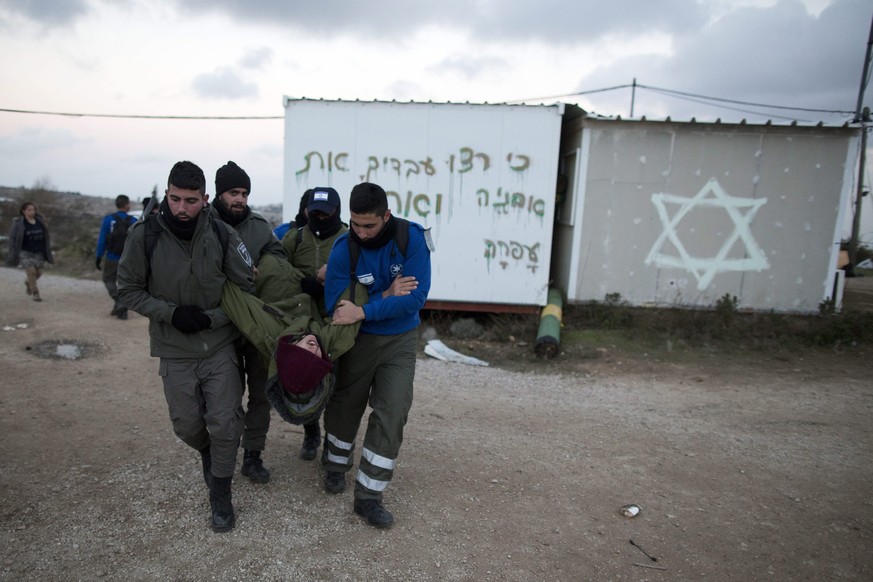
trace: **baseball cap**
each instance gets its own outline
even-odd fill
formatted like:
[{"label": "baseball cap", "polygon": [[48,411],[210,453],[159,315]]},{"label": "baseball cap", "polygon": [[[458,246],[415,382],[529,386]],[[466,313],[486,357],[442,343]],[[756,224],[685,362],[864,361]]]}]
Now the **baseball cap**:
[{"label": "baseball cap", "polygon": [[336,190],[330,187],[315,187],[309,197],[307,208],[310,212],[317,211],[327,214],[331,214],[339,208],[340,204],[340,200],[339,195]]}]

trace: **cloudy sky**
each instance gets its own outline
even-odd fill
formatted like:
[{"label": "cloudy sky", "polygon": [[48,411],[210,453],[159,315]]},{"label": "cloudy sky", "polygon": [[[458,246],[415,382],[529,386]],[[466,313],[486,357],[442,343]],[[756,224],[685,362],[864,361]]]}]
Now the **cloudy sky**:
[{"label": "cloudy sky", "polygon": [[[110,197],[122,192],[139,199],[157,185],[163,190],[169,168],[179,159],[190,159],[203,167],[210,182],[217,168],[231,158],[251,173],[253,205],[282,202],[283,96],[333,99],[552,103],[560,99],[599,114],[629,116],[632,92],[628,86],[636,79],[634,117],[737,121],[818,122],[841,124],[851,119],[856,106],[873,10],[870,0],[537,0],[449,0],[422,2],[396,0],[299,2],[280,0],[0,0],[0,149],[0,186],[32,186],[39,183],[61,190]],[[248,117],[256,119],[208,120],[148,119],[161,116]],[[718,102],[663,93],[662,89],[727,100]],[[7,110],[99,115],[104,117],[16,113]],[[869,90],[864,104],[873,103]]]}]

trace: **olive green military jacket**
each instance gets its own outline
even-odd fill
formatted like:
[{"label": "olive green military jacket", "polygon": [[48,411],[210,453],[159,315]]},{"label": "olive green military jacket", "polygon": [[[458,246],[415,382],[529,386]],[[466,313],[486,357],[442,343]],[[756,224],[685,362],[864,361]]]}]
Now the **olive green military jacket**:
[{"label": "olive green military jacket", "polygon": [[[239,332],[221,306],[221,294],[226,282],[230,281],[247,294],[254,291],[252,261],[245,246],[236,231],[224,223],[217,224],[216,228],[226,228],[229,236],[225,250],[212,225],[214,219],[208,209],[198,214],[196,227],[191,241],[180,240],[167,228],[162,215],[154,216],[163,228],[158,236],[149,261],[145,249],[146,222],[141,220],[131,227],[119,265],[117,278],[120,300],[125,306],[149,319],[150,349],[152,357],[172,358],[205,358],[239,337]],[[197,305],[212,319],[210,328],[190,334],[184,334],[172,326],[172,318],[175,308],[182,305]]]},{"label": "olive green military jacket", "polygon": [[[323,239],[317,238],[308,226],[290,229],[281,241],[281,245],[292,265],[302,271],[304,275],[314,277],[322,266],[327,264],[331,249],[336,239],[341,235],[348,231],[348,227],[342,225],[338,231],[330,237]],[[324,305],[324,300],[321,296],[318,300],[319,311],[323,317],[328,311]],[[302,234],[298,235],[299,230]],[[298,236],[300,240],[298,245]]]},{"label": "olive green military jacket", "polygon": [[[255,267],[259,266],[261,257],[266,254],[271,254],[280,258],[285,258],[285,253],[281,244],[275,236],[269,222],[262,216],[255,212],[251,212],[239,224],[231,226],[237,232],[251,255]],[[221,221],[221,216],[215,208],[210,206],[213,218]]]},{"label": "olive green military jacket", "polygon": [[[245,337],[250,341],[269,362],[271,376],[276,372],[272,356],[279,339],[287,335],[295,335],[305,331],[318,336],[329,359],[334,361],[353,346],[361,323],[350,325],[331,325],[329,319],[321,317],[314,300],[300,289],[299,283],[303,276],[302,271],[293,267],[285,260],[269,255],[262,258],[256,283],[257,291],[255,296],[242,292],[237,286],[229,283],[223,289],[221,304],[223,309]],[[366,290],[361,286],[356,293],[356,301],[363,305],[367,300]],[[341,298],[348,299],[348,290]]]}]

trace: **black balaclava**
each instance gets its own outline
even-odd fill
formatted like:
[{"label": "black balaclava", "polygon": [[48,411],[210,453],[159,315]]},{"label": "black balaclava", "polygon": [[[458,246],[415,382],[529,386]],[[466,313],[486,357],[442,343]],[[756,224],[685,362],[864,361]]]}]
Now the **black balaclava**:
[{"label": "black balaclava", "polygon": [[342,226],[339,208],[333,214],[327,217],[321,218],[312,214],[309,215],[307,225],[316,237],[323,240],[328,238],[336,233]]}]

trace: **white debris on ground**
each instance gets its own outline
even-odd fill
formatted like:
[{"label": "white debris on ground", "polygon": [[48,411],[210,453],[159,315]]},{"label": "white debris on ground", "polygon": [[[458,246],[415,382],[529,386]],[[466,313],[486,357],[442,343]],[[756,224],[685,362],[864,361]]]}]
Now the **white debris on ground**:
[{"label": "white debris on ground", "polygon": [[469,356],[460,353],[448,347],[441,341],[437,339],[429,340],[424,349],[425,354],[442,361],[447,361],[478,366],[489,366],[488,362]]}]

